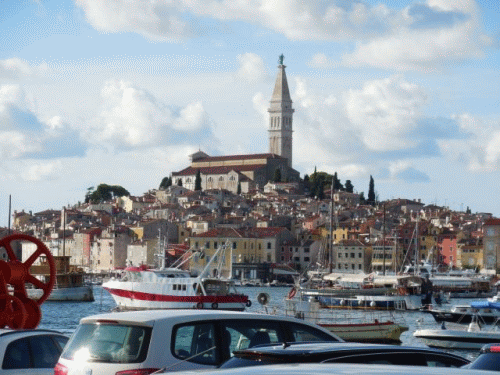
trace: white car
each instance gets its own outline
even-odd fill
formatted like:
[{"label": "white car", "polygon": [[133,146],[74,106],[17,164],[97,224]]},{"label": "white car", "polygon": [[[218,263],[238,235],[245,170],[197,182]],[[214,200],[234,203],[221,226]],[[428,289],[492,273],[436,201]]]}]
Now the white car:
[{"label": "white car", "polygon": [[64,350],[55,368],[54,375],[146,375],[163,368],[172,371],[215,368],[230,358],[233,351],[267,343],[306,342],[317,341],[343,341],[332,333],[314,324],[290,317],[241,312],[217,310],[149,310],[102,314],[83,318]]},{"label": "white car", "polygon": [[0,374],[3,375],[53,375],[54,371],[54,367],[57,362],[62,350],[69,338],[59,332],[50,330],[22,330],[0,329],[0,355],[1,365]]}]

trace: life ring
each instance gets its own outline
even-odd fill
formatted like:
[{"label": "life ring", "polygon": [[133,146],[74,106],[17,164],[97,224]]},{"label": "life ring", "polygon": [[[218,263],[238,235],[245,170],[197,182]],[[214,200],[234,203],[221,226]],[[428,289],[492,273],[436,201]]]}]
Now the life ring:
[{"label": "life ring", "polygon": [[196,308],[199,309],[203,309],[204,306],[202,302],[198,302],[196,305]]},{"label": "life ring", "polygon": [[258,294],[257,299],[258,303],[264,306],[268,304],[270,299],[270,297],[267,293],[261,292],[263,293],[259,293],[259,296]]},{"label": "life ring", "polygon": [[288,299],[292,299],[296,294],[297,291],[295,287],[294,287],[289,291],[288,295]]},{"label": "life ring", "polygon": [[250,300],[247,300],[246,305],[246,307],[251,307],[252,303]]},{"label": "life ring", "polygon": [[212,308],[213,309],[217,309],[218,308],[218,304],[219,303],[215,302],[214,303],[213,302],[211,306]]}]

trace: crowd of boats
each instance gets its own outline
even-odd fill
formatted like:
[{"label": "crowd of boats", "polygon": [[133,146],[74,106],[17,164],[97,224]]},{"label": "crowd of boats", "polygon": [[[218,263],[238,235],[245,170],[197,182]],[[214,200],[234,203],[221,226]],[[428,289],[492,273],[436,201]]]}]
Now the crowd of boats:
[{"label": "crowd of boats", "polygon": [[[413,334],[429,346],[450,348],[475,349],[488,342],[500,342],[500,332],[498,322],[500,318],[500,303],[494,281],[490,276],[471,274],[457,276],[422,272],[424,265],[420,265],[420,274],[412,273],[410,268],[400,275],[360,274],[311,272],[306,279],[296,280],[291,286],[284,302],[278,307],[269,305],[269,297],[265,292],[258,295],[257,299],[266,313],[290,315],[314,322],[327,328],[347,341],[368,342],[400,343],[400,335],[409,329],[402,319],[397,319],[395,312],[410,310],[424,311],[432,315],[440,326],[434,329],[420,328]],[[230,245],[222,245],[202,270],[195,275],[183,266],[190,258],[183,258],[182,262],[166,268],[164,260],[157,268],[130,266],[103,283],[102,287],[109,292],[115,301],[118,310],[165,309],[223,309],[243,311],[253,304],[248,296],[238,292],[235,280],[230,278],[231,272],[221,272],[221,263],[216,261],[223,258]],[[56,257],[56,286],[49,299],[55,301],[94,301],[92,286],[81,271],[69,265],[69,257]],[[463,298],[464,296],[478,299],[470,304],[453,306],[450,302],[456,297]],[[42,262],[36,270],[38,277],[47,277],[47,266]],[[36,299],[37,290],[33,289],[28,293]],[[267,286],[283,286],[277,283],[267,283]]]}]

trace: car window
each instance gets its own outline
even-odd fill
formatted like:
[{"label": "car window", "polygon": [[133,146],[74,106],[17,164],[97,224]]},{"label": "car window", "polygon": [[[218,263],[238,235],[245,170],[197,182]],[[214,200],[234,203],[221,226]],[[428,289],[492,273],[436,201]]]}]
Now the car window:
[{"label": "car window", "polygon": [[59,358],[61,351],[60,347],[56,343],[49,335],[37,335],[29,338],[29,342],[31,346],[33,358],[33,368],[53,368],[57,362]]},{"label": "car window", "polygon": [[54,335],[53,338],[59,346],[60,348],[61,353],[67,343],[69,339],[68,337],[58,335]]},{"label": "car window", "polygon": [[78,360],[85,360],[95,362],[120,363],[139,363],[145,360],[149,344],[151,333],[151,328],[139,326],[112,324],[82,324],[77,329],[65,348],[61,356],[63,359]]},{"label": "car window", "polygon": [[215,342],[215,328],[213,323],[200,323],[196,324],[190,324],[179,326],[174,329],[172,349],[174,357],[187,360],[191,362],[208,365],[217,365],[217,352]]},{"label": "car window", "polygon": [[236,321],[229,321],[223,322],[224,328],[228,337],[225,339],[229,341],[229,351],[226,355],[230,356],[233,351],[273,343],[280,343],[284,341],[279,322],[267,320],[240,320]]},{"label": "car window", "polygon": [[30,354],[28,340],[24,338],[12,342],[7,346],[3,360],[2,369],[8,370],[13,369],[25,369],[30,368]]},{"label": "car window", "polygon": [[310,326],[296,323],[289,322],[285,322],[284,325],[289,334],[293,337],[294,341],[300,342],[323,341],[336,341],[332,336],[320,330]]},{"label": "car window", "polygon": [[449,367],[458,368],[470,362],[468,360],[445,356],[446,355],[435,355],[430,353],[424,355],[426,363],[426,366],[431,367]]},{"label": "car window", "polygon": [[498,353],[482,353],[471,363],[465,368],[472,369],[478,369],[498,371],[499,369],[499,357]]}]

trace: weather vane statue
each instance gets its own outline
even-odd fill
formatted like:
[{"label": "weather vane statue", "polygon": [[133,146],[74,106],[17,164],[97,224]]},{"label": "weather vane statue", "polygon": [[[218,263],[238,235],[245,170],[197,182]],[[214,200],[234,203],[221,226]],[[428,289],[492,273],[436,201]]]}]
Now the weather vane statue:
[{"label": "weather vane statue", "polygon": [[283,65],[284,57],[284,56],[282,53],[279,57],[279,64],[282,65]]}]

